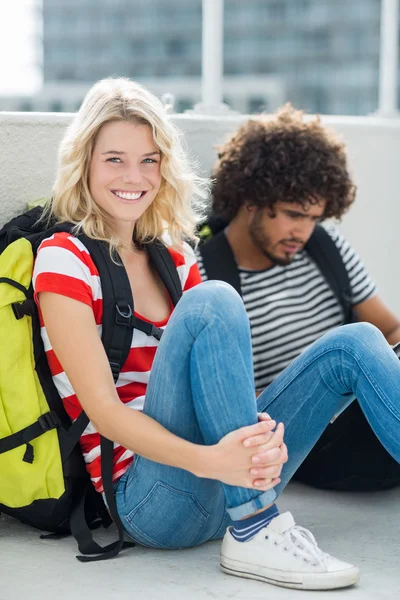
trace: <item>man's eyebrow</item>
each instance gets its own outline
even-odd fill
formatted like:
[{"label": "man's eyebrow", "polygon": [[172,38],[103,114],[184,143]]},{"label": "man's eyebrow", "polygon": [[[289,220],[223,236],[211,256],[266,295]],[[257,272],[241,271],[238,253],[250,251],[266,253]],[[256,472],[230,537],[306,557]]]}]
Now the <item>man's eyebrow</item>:
[{"label": "man's eyebrow", "polygon": [[284,211],[289,212],[293,214],[299,215],[302,216],[310,216],[306,213],[302,213],[304,212],[297,210],[293,208],[285,208]]}]

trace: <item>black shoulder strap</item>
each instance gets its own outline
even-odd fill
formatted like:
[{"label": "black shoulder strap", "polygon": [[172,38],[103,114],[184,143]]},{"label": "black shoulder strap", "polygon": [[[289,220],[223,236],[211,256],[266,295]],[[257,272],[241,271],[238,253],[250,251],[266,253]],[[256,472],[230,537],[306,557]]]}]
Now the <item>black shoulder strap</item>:
[{"label": "black shoulder strap", "polygon": [[150,258],[157,270],[169,294],[174,305],[174,307],[182,296],[182,288],[180,279],[176,267],[170,254],[165,244],[161,240],[157,240],[146,245]]},{"label": "black shoulder strap", "polygon": [[[114,382],[118,380],[120,371],[128,356],[131,345],[134,323],[133,315],[134,311],[133,299],[129,280],[125,269],[118,255],[115,256],[116,263],[111,258],[108,246],[104,243],[93,240],[83,235],[78,235],[88,250],[99,272],[103,295],[103,315],[102,340],[112,371]],[[76,556],[82,562],[88,562],[108,559],[118,555],[121,549],[128,544],[124,542],[124,528],[119,516],[113,491],[112,473],[113,467],[114,443],[103,436],[100,436],[101,454],[101,467],[103,486],[109,511],[118,531],[119,540],[105,547],[101,547],[94,541],[89,528],[85,528],[84,536],[79,529],[83,524],[83,519],[76,518],[71,520],[71,530],[73,525],[77,525],[73,532],[78,541],[80,551],[90,554],[99,553],[95,556]]]},{"label": "black shoulder strap", "polygon": [[345,323],[351,323],[354,319],[351,298],[351,289],[349,277],[341,256],[340,252],[335,243],[323,226],[317,225],[313,233],[305,247],[310,256],[316,263],[319,269],[327,281],[335,295],[339,301],[343,309],[345,318]]},{"label": "black shoulder strap", "polygon": [[115,381],[117,380],[121,369],[127,358],[130,350],[133,332],[133,322],[134,304],[129,280],[125,269],[118,255],[115,256],[116,263],[111,258],[107,244],[79,235],[79,237],[87,248],[99,272],[103,295],[103,316],[102,341],[109,360]]},{"label": "black shoulder strap", "polygon": [[199,246],[199,251],[202,257],[204,267],[208,279],[213,280],[221,280],[226,282],[233,286],[241,296],[241,291],[240,276],[233,252],[224,232],[225,231],[221,231],[205,243]]}]

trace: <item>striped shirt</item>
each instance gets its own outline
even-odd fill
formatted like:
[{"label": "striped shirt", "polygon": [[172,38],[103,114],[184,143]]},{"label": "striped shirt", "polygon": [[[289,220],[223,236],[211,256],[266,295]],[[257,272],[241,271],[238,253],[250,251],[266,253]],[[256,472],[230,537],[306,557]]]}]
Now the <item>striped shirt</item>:
[{"label": "striped shirt", "polygon": [[[89,253],[81,241],[68,233],[57,233],[42,242],[39,248],[34,266],[33,281],[36,303],[39,292],[48,291],[69,297],[88,305],[92,308],[100,338],[102,333],[103,297],[99,273]],[[130,352],[116,383],[117,392],[121,402],[133,409],[141,410],[143,408],[148,380],[156,351],[159,342],[153,337],[149,337],[140,331],[134,330]],[[41,334],[54,383],[62,399],[65,409],[72,421],[78,417],[82,409],[78,399],[67,376],[53,351],[39,307]],[[97,491],[103,492],[100,459],[100,437],[93,425],[89,423],[80,440],[81,447],[88,472]],[[185,244],[185,253],[179,253],[169,248],[169,251],[176,266],[184,292],[202,281],[200,276],[193,251]],[[114,443],[113,481],[119,479],[127,470],[133,459],[133,451]],[[163,321],[154,323],[157,327],[164,328],[167,324],[169,317]],[[139,317],[145,320],[144,317],[135,313]]]},{"label": "striped shirt", "polygon": [[[239,271],[243,300],[251,325],[252,344],[255,384],[257,390],[263,389],[273,380],[306,348],[328,331],[344,323],[343,311],[332,290],[314,262],[305,250],[295,255],[291,264],[287,266],[275,265],[269,269],[258,271],[246,269],[239,267]],[[369,276],[359,257],[351,246],[332,224],[324,225],[338,247],[350,280],[353,307],[376,294],[376,286]],[[201,255],[196,253],[202,279],[207,279],[203,265]]]}]

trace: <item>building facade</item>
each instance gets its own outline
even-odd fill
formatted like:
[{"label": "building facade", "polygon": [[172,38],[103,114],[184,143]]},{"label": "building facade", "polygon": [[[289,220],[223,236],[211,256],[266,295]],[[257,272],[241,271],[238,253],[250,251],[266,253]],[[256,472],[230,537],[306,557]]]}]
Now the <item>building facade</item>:
[{"label": "building facade", "polygon": [[[366,115],[376,110],[378,94],[379,36],[381,0],[249,0],[224,0],[224,73],[231,80],[245,76],[271,83],[272,88],[257,86],[247,90],[246,98],[239,101],[234,92],[225,92],[225,101],[235,109],[249,113],[261,110],[273,110],[278,102],[289,100],[297,107],[314,113]],[[174,80],[194,82],[193,93],[177,93],[175,109],[180,112],[199,100],[201,67],[202,0],[43,0],[43,65],[45,86],[58,84],[66,91],[72,84],[84,87],[103,77],[111,75],[127,76],[140,81],[167,82],[173,94]],[[52,100],[52,109],[63,110],[63,94]]]}]

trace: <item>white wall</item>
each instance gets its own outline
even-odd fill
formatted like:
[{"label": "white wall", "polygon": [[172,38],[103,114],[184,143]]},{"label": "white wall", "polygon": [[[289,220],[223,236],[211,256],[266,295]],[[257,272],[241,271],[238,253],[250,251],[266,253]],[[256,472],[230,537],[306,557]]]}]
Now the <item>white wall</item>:
[{"label": "white wall", "polygon": [[[400,120],[386,120],[374,118],[327,117],[322,120],[343,136],[348,146],[350,163],[358,189],[357,201],[343,221],[341,228],[359,252],[368,268],[376,280],[383,298],[400,314],[399,242],[400,206],[398,195],[400,179]],[[49,195],[55,173],[57,158],[57,145],[73,115],[67,114],[37,113],[0,113],[0,225],[25,209],[27,202]],[[189,150],[198,160],[203,173],[208,173],[216,158],[216,145],[222,142],[247,116],[225,117],[195,117],[191,115],[179,115],[173,118],[185,133]]]}]

